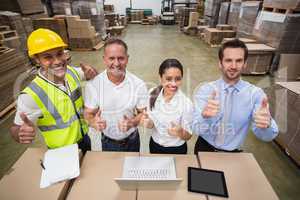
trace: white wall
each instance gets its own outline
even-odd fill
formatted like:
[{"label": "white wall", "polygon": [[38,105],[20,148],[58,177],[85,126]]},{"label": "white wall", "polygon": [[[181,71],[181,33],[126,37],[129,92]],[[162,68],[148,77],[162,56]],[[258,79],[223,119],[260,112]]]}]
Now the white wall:
[{"label": "white wall", "polygon": [[[161,0],[132,0],[132,8],[135,9],[152,9],[153,14],[156,15],[160,15],[161,7]],[[117,13],[125,15],[126,11],[126,7],[130,7],[130,0],[105,0],[105,4],[110,4],[114,5],[115,11]]]}]

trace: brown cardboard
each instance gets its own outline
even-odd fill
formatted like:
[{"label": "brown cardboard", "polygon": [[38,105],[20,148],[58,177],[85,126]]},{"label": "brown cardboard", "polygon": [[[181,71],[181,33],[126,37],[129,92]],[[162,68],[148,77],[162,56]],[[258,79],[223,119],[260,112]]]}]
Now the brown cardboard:
[{"label": "brown cardboard", "polygon": [[216,28],[219,30],[233,30],[233,26],[226,24],[217,24]]},{"label": "brown cardboard", "polygon": [[46,149],[34,148],[28,148],[20,158],[13,166],[7,175],[2,178],[0,182],[0,199],[18,200],[22,199],[23,200],[42,199],[46,200],[47,199],[51,200],[56,199],[64,199],[68,188],[71,181],[62,182],[48,187],[44,189],[39,188],[42,169],[40,165],[40,159],[43,159],[44,154],[46,151]]},{"label": "brown cardboard", "polygon": [[186,200],[184,199],[193,200],[206,200],[206,196],[202,194],[196,193],[188,192],[187,187],[187,169],[189,166],[192,167],[198,167],[197,157],[194,155],[178,155],[150,154],[141,154],[141,156],[175,156],[176,174],[178,178],[182,178],[183,180],[180,184],[179,188],[172,190],[139,190],[138,193],[138,199],[143,200],[167,200],[165,199],[172,200]]},{"label": "brown cardboard", "polygon": [[[245,43],[257,43],[257,41],[253,39],[247,38],[237,38],[240,40],[244,42]],[[224,43],[231,40],[236,39],[234,38],[224,38],[222,42],[223,43]]]},{"label": "brown cardboard", "polygon": [[247,64],[246,68],[243,69],[242,74],[264,74],[268,72],[270,68],[271,63],[275,49],[271,47],[264,44],[260,44],[246,43],[246,45],[248,49],[248,55]]},{"label": "brown cardboard", "polygon": [[276,73],[276,77],[280,80],[284,81],[291,80],[289,81],[297,80],[300,76],[300,54],[281,54],[280,57],[279,69],[278,70]]},{"label": "brown cardboard", "polygon": [[[252,154],[248,153],[225,153],[203,152],[199,152],[198,155],[200,162],[201,168],[217,170],[223,171],[225,176],[226,183],[230,200],[241,200],[266,199],[270,200],[272,199],[277,200],[278,198],[272,187],[268,181],[260,167],[255,159]],[[220,199],[219,197],[209,196],[209,200]]]},{"label": "brown cardboard", "polygon": [[188,26],[191,27],[197,27],[198,24],[199,14],[198,12],[190,12],[189,15],[189,22]]},{"label": "brown cardboard", "polygon": [[204,37],[205,42],[211,45],[218,45],[222,43],[223,38],[234,37],[235,37],[236,32],[232,30],[219,30],[215,28],[206,28],[203,32],[205,36]]},{"label": "brown cardboard", "polygon": [[125,156],[138,156],[138,153],[112,152],[87,152],[83,160],[81,168],[81,172],[80,176],[76,179],[68,195],[67,199],[74,200],[78,199],[79,200],[85,199],[94,200],[102,199],[109,200],[121,199],[124,200],[136,200],[136,191],[122,191],[114,180],[114,178],[120,177],[122,176],[123,162]]}]

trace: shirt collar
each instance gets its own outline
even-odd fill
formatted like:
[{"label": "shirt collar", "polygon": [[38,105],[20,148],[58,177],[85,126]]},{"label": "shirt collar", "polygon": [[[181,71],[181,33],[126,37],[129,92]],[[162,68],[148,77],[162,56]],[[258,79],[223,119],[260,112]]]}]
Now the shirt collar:
[{"label": "shirt collar", "polygon": [[221,85],[224,90],[228,89],[230,86],[234,87],[238,92],[241,91],[244,85],[244,81],[240,79],[236,84],[232,85],[230,85],[227,83],[222,79],[220,79]]},{"label": "shirt collar", "polygon": [[163,100],[164,103],[171,103],[176,102],[176,100],[180,94],[181,91],[178,89],[175,94],[169,102],[166,102],[163,97],[163,88],[160,92],[158,97],[156,98],[159,99],[161,102]]},{"label": "shirt collar", "polygon": [[123,81],[118,85],[114,84],[111,80],[109,80],[107,72],[107,70],[104,71],[105,75],[105,79],[109,82],[117,87],[121,87],[126,83],[128,82],[128,72],[129,71],[125,70],[125,77]]}]

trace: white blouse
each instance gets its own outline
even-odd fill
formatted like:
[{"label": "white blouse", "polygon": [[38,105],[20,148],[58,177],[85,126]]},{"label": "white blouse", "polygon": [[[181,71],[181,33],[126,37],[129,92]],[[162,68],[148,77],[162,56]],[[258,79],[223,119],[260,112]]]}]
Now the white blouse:
[{"label": "white blouse", "polygon": [[192,123],[193,109],[193,105],[190,99],[179,89],[169,102],[165,102],[163,95],[163,88],[160,93],[155,102],[154,107],[150,111],[150,104],[147,110],[148,110],[149,118],[153,121],[154,125],[152,132],[152,137],[154,141],[162,146],[167,147],[171,147],[183,145],[185,141],[178,137],[172,136],[168,134],[168,130],[171,126],[171,122],[178,124],[184,129],[192,135]]}]

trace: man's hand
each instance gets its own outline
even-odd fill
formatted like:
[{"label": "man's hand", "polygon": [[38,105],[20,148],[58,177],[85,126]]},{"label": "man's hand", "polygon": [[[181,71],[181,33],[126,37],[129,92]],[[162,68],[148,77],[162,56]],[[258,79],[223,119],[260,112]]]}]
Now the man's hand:
[{"label": "man's hand", "polygon": [[98,75],[98,73],[96,69],[88,65],[81,63],[80,62],[80,66],[82,70],[84,73],[84,75],[87,81],[88,80],[93,79],[94,77]]},{"label": "man's hand", "polygon": [[256,127],[261,128],[268,128],[270,126],[271,120],[271,116],[270,114],[268,101],[266,97],[262,100],[262,102],[260,108],[255,112],[254,117],[254,121],[256,125]]},{"label": "man's hand", "polygon": [[149,117],[149,115],[148,115],[146,110],[143,110],[142,116],[141,116],[140,120],[140,124],[144,127],[149,128],[153,128],[154,125],[153,122]]},{"label": "man's hand", "polygon": [[35,127],[33,122],[29,120],[25,113],[21,113],[20,116],[23,121],[23,123],[20,127],[18,134],[19,142],[22,144],[31,144],[35,137]]},{"label": "man's hand", "polygon": [[207,104],[204,108],[202,114],[203,117],[206,118],[215,117],[218,113],[220,110],[220,104],[219,100],[216,100],[217,92],[215,89],[209,98]]},{"label": "man's hand", "polygon": [[183,129],[180,125],[176,124],[173,122],[171,122],[171,126],[172,127],[168,128],[168,133],[170,136],[182,138],[183,133]]},{"label": "man's hand", "polygon": [[92,121],[91,126],[99,132],[102,132],[106,127],[106,120],[102,119],[101,116],[101,112],[100,108],[99,108]]},{"label": "man's hand", "polygon": [[124,115],[122,120],[118,123],[118,127],[121,132],[127,132],[130,128],[134,127],[134,124],[133,119],[129,119],[126,115]]}]

